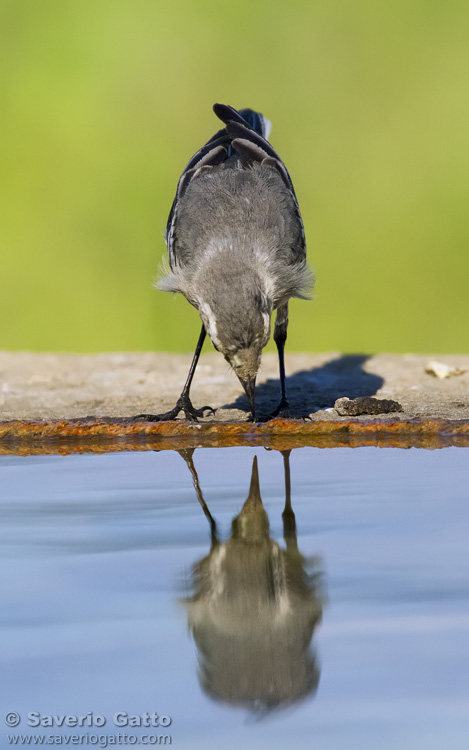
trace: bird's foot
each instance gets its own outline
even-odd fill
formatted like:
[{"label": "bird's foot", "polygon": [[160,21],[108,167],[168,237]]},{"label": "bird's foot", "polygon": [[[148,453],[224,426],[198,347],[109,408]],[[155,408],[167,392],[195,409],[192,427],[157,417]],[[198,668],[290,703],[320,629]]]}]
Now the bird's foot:
[{"label": "bird's foot", "polygon": [[287,399],[282,399],[279,404],[277,408],[267,417],[261,420],[265,422],[275,418],[288,419],[301,419],[304,421],[313,421],[310,415],[302,415],[298,417],[292,417],[290,411],[289,407],[289,403]]},{"label": "bird's foot", "polygon": [[287,399],[282,398],[277,408],[267,417],[266,421],[276,418],[289,419],[291,418],[289,407],[289,403]]},{"label": "bird's foot", "polygon": [[181,396],[173,409],[165,413],[155,415],[151,414],[140,414],[132,418],[135,421],[157,422],[160,421],[170,421],[176,419],[180,412],[183,411],[186,419],[193,422],[197,422],[199,418],[203,418],[206,411],[214,415],[216,410],[209,406],[205,406],[199,409],[196,409],[188,397]]}]

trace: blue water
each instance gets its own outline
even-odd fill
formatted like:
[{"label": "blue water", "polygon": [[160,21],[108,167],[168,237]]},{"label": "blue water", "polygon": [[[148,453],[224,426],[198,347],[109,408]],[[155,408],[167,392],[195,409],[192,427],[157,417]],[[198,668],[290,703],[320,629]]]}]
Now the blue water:
[{"label": "blue water", "polygon": [[[192,456],[205,502],[216,524],[219,543],[212,557],[211,588],[192,609],[188,599],[198,590],[193,568],[211,549],[210,526],[198,500],[185,459],[173,451],[68,456],[0,457],[0,595],[1,747],[9,747],[8,736],[32,734],[59,737],[88,734],[80,746],[104,747],[110,735],[171,735],[172,745],[180,749],[285,747],[360,750],[467,748],[469,723],[469,451],[451,447],[437,451],[366,448],[296,449],[290,455],[291,501],[296,518],[299,570],[305,573],[297,596],[277,582],[280,595],[266,594],[272,615],[254,636],[252,611],[267,567],[248,561],[248,548],[234,561],[232,578],[223,568],[232,520],[241,510],[249,490],[253,457],[258,456],[261,496],[270,521],[270,538],[284,550],[282,512],[285,503],[284,458],[279,452],[260,449],[197,449]],[[41,715],[104,716],[105,727],[28,727],[30,711]],[[112,722],[116,711],[142,717],[147,712],[172,718],[167,728],[118,727]],[[220,611],[222,583],[237,580],[236,608]],[[255,696],[275,677],[277,681],[275,707]],[[270,664],[259,656],[266,632],[272,640]],[[213,699],[203,690],[201,664],[209,668]],[[16,728],[7,728],[3,716],[16,711],[22,719]],[[305,663],[313,675],[294,698]],[[286,686],[287,658],[292,652],[291,689]],[[235,698],[244,682],[244,704],[235,706]],[[207,611],[220,620],[216,627],[207,625]],[[286,559],[274,544],[274,560]],[[272,630],[275,618],[287,625]],[[200,629],[194,630],[193,618],[198,616]]]}]

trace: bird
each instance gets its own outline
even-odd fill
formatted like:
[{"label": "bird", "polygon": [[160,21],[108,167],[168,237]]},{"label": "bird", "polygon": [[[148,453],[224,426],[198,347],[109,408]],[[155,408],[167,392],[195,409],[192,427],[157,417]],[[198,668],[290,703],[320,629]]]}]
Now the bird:
[{"label": "bird", "polygon": [[270,122],[261,114],[249,108],[239,110],[219,103],[213,105],[214,114],[225,124],[190,160],[180,177],[165,231],[168,258],[157,286],[160,290],[182,294],[199,312],[202,328],[186,382],[174,409],[162,414],[141,414],[136,418],[148,421],[174,420],[181,411],[189,421],[197,421],[207,413],[216,414],[212,407],[195,408],[190,399],[190,387],[207,332],[215,349],[222,354],[237,376],[248,398],[250,413],[248,419],[256,421],[255,387],[263,350],[271,336],[271,314],[276,311],[274,338],[278,351],[281,393],[279,405],[269,417],[289,418],[290,414],[285,381],[284,351],[288,325],[288,303],[291,298],[309,299],[314,277],[306,259],[306,244],[303,223],[291,178],[284,164],[269,142]]}]

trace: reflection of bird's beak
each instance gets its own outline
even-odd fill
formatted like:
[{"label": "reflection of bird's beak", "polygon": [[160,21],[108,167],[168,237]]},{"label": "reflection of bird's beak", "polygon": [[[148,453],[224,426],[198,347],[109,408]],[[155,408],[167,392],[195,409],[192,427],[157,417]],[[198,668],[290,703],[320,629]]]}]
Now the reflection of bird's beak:
[{"label": "reflection of bird's beak", "polygon": [[261,499],[257,459],[255,456],[253,462],[249,494],[237,519],[236,536],[245,543],[252,544],[264,543],[269,537],[269,521]]},{"label": "reflection of bird's beak", "polygon": [[260,504],[262,507],[262,502],[260,492],[259,478],[257,456],[255,456],[253,460],[251,479],[249,494],[247,499],[245,503],[245,506],[249,504],[252,505]]},{"label": "reflection of bird's beak", "polygon": [[255,408],[255,393],[256,377],[248,377],[245,379],[238,376],[248,398],[249,403],[251,411],[251,417],[253,421],[256,421]]}]

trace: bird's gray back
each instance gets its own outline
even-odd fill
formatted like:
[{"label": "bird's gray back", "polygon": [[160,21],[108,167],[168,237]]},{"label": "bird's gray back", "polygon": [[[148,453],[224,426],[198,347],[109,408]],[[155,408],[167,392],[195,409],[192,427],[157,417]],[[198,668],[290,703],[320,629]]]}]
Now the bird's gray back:
[{"label": "bird's gray back", "polygon": [[267,121],[260,114],[250,110],[237,111],[224,105],[214,105],[214,111],[227,126],[215,134],[189,162],[180,179],[168,221],[166,234],[170,271],[158,284],[160,289],[181,293],[200,310],[201,302],[221,301],[227,293],[232,301],[232,318],[237,316],[235,296],[261,296],[265,303],[262,309],[271,311],[287,302],[290,297],[308,298],[308,291],[312,283],[312,275],[306,263],[306,247],[302,221],[292,181],[282,161],[265,138]]},{"label": "bird's gray back", "polygon": [[228,252],[232,263],[237,266],[241,263],[247,266],[269,261],[292,265],[304,262],[306,255],[301,226],[293,209],[293,199],[277,172],[270,167],[255,163],[249,169],[226,166],[202,169],[192,180],[180,202],[174,232],[173,265],[191,276],[203,266],[212,265],[218,253]]}]

